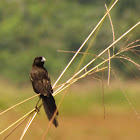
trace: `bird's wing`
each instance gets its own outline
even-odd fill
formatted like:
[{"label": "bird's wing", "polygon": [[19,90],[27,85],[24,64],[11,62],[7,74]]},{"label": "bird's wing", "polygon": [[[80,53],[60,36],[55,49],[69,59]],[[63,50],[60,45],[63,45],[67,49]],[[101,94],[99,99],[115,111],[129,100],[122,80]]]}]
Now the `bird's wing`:
[{"label": "bird's wing", "polygon": [[44,95],[45,96],[49,96],[50,93],[52,93],[52,90],[50,78],[49,79],[47,71],[44,69],[36,69],[38,70],[34,69],[33,69],[30,74],[30,79],[32,83],[34,90],[36,93],[40,93]]}]

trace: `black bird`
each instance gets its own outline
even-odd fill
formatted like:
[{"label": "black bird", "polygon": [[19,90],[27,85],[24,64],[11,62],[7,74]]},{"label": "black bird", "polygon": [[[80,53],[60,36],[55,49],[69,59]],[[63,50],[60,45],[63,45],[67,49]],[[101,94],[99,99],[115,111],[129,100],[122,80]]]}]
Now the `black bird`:
[{"label": "black bird", "polygon": [[44,57],[40,56],[35,58],[33,63],[32,66],[32,70],[30,72],[30,80],[31,80],[34,91],[38,94],[40,93],[40,97],[42,100],[45,111],[48,118],[50,120],[52,119],[55,112],[56,112],[56,115],[53,120],[53,124],[55,125],[56,128],[58,125],[57,119],[56,117],[58,114],[57,108],[55,102],[55,101],[52,95],[53,91],[51,84],[51,81],[48,75],[48,73],[44,66],[43,66],[45,61],[47,60]]}]

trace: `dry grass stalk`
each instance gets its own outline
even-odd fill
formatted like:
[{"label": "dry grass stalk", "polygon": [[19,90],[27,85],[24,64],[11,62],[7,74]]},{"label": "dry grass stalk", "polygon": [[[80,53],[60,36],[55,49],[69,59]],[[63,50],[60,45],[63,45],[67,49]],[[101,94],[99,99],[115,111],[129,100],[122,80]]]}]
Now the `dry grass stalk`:
[{"label": "dry grass stalk", "polygon": [[[85,41],[83,43],[76,53],[66,67],[56,81],[53,86],[54,88],[55,86],[63,75],[68,68],[71,64],[77,55],[84,46],[89,39],[95,31],[103,21],[107,15],[109,11],[113,8],[118,1],[119,0],[116,0],[109,9],[107,13],[106,11],[106,13],[96,26],[92,31]],[[13,108],[22,103],[23,102],[19,103],[18,104],[13,106],[5,111],[0,114],[2,114]],[[12,123],[14,124],[8,127],[6,128],[8,129],[6,129],[0,133],[0,134],[4,132],[11,127],[16,123],[19,122],[20,119],[14,123]],[[25,100],[31,100],[29,99],[31,98],[27,99]],[[61,87],[62,89],[62,86]]]},{"label": "dry grass stalk", "polygon": [[[128,50],[130,49],[128,48],[126,48],[118,52],[114,55],[107,59],[106,59],[99,64],[97,65],[93,68],[87,71],[87,72],[75,79],[74,80],[74,76],[71,78],[65,83],[64,82],[63,88],[57,88],[60,89],[56,91],[58,92],[54,92],[54,96],[58,94],[58,93],[62,91],[68,87],[72,84],[76,82],[78,80],[84,77],[99,67],[110,60],[110,59],[117,58],[122,58],[121,56],[117,56],[119,55],[123,52],[127,51]],[[123,57],[124,59],[128,60],[134,64],[139,68],[139,64],[138,64],[129,58],[129,59],[125,57]],[[140,46],[138,45],[132,47],[135,48],[136,46]],[[131,46],[130,48],[132,48]]]},{"label": "dry grass stalk", "polygon": [[105,100],[104,95],[104,78],[103,80],[104,76],[104,69],[102,72],[102,80],[101,81],[102,85],[101,83],[102,87],[102,92],[103,100],[103,104],[104,116],[104,120],[106,118],[105,115],[105,103],[104,98]]},{"label": "dry grass stalk", "polygon": [[[67,51],[61,50],[57,50],[57,52],[70,53],[74,53],[75,55],[76,51]],[[89,55],[96,56],[98,55],[96,55],[91,53],[83,52],[79,52],[79,54]],[[56,86],[55,85],[55,87],[56,87]]]},{"label": "dry grass stalk", "polygon": [[63,75],[71,64],[78,54],[82,48],[83,48],[87,41],[88,41],[95,31],[100,25],[104,20],[105,19],[107,15],[115,5],[118,1],[119,0],[116,0],[105,14],[95,27],[86,39],[76,53],[72,58],[68,64],[58,78],[54,84],[53,87],[53,89]]},{"label": "dry grass stalk", "polygon": [[5,113],[18,106],[19,105],[20,105],[25,102],[35,97],[40,95],[41,94],[36,94],[38,95],[35,95],[24,100],[16,104],[11,107],[0,113],[0,116]]},{"label": "dry grass stalk", "polygon": [[120,83],[120,82],[116,75],[114,71],[112,69],[112,71],[114,75],[117,80],[118,81],[119,81],[119,86],[122,92],[126,99],[128,103],[132,109],[134,113],[137,117],[139,120],[140,118],[140,117],[139,113],[138,113],[133,105],[125,92]]},{"label": "dry grass stalk", "polygon": [[27,116],[34,112],[36,109],[35,107],[34,109],[33,109],[22,117],[9,126],[7,128],[0,132],[0,136],[2,134],[13,126],[22,120]]},{"label": "dry grass stalk", "polygon": [[31,116],[29,115],[26,117],[21,121],[20,122],[19,124],[15,126],[15,127],[11,132],[6,135],[7,136],[3,138],[3,140],[7,139],[9,135],[10,136],[20,125],[26,121],[26,119],[27,119]]},{"label": "dry grass stalk", "polygon": [[32,118],[30,116],[30,119],[29,119],[25,128],[20,139],[21,140],[22,140],[26,133],[31,124],[35,118],[38,112],[42,106],[42,104],[38,106],[37,110],[34,110],[37,112],[34,113],[33,111],[31,114],[35,113],[34,114]]},{"label": "dry grass stalk", "polygon": [[[99,69],[99,67],[109,61],[113,58],[114,58],[118,55],[127,50],[129,50],[135,48],[136,46],[131,48],[127,46],[127,47],[120,50],[119,51],[119,52],[111,56],[107,59],[106,59],[94,67],[89,70],[88,70],[83,74],[78,77],[77,76],[83,71],[91,64],[96,60],[99,58],[107,51],[112,47],[125,36],[129,33],[140,24],[140,22],[139,22],[136,24],[120,37],[110,45],[104,50],[100,53],[93,59],[80,70],[70,78],[67,82],[63,84],[55,91],[53,95],[55,96],[56,95],[60,92],[68,87],[72,84],[76,82],[78,80],[86,76],[91,74],[92,73],[100,71],[98,70],[103,70],[106,68],[104,67]],[[108,14],[109,12],[114,6],[117,2],[119,0],[116,0],[103,17],[97,25],[93,30],[88,37],[81,46],[75,54],[71,60],[61,74],[58,78],[53,86],[54,89],[56,85],[66,71],[73,61],[85,44],[89,39],[95,31],[103,21]],[[1,134],[3,133],[17,123],[27,116],[35,111],[35,109],[32,110],[17,121],[8,127],[0,133]],[[133,63],[137,66],[139,67],[139,64],[136,63],[132,60],[128,58],[124,57],[123,59],[127,59],[129,61]],[[23,136],[24,136],[28,129],[27,129],[22,133],[24,133]],[[25,128],[29,128],[30,125],[26,125],[28,126]],[[33,115],[35,116],[31,119],[33,120],[36,115]],[[31,125],[32,121],[30,121],[30,123]],[[122,57],[121,55],[120,59]],[[38,96],[37,94],[36,96]],[[50,123],[51,125],[51,122]]]},{"label": "dry grass stalk", "polygon": [[[115,42],[115,36],[114,29],[112,21],[110,14],[109,12],[108,15],[110,21],[112,32],[113,38],[113,42]],[[109,86],[110,78],[110,73],[111,65],[110,67],[111,63],[109,58],[108,67],[108,84]],[[108,56],[110,59],[110,49],[108,49]],[[114,45],[113,48],[113,54],[114,56],[115,47]],[[105,7],[108,12],[108,10],[107,5],[105,3]]]},{"label": "dry grass stalk", "polygon": [[[107,49],[109,49],[113,46],[124,37],[136,27],[140,24],[140,22],[139,22],[132,27],[120,37],[114,42],[110,45],[104,50],[100,53],[97,55],[98,56],[93,59],[80,70],[69,79],[66,83],[67,84],[68,83],[83,71],[90,65],[98,58],[102,55],[107,51],[109,50]],[[89,71],[90,72],[96,68],[97,68],[104,63],[109,60],[113,58],[117,55],[121,53],[122,51],[123,53],[123,50],[119,52],[114,55],[108,59],[107,59],[99,64]],[[57,95],[58,93],[61,89],[62,88],[65,86],[63,85],[57,89],[53,94],[55,97],[56,93]]]},{"label": "dry grass stalk", "polygon": [[23,132],[21,138],[20,136],[20,140],[22,140],[26,133],[29,127],[33,121],[37,114],[37,113],[36,111],[31,119],[31,116]]}]

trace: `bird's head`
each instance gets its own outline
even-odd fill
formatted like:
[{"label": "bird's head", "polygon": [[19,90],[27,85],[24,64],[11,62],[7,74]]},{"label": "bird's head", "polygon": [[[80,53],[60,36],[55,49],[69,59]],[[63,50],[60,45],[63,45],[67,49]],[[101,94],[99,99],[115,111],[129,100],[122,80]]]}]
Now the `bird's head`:
[{"label": "bird's head", "polygon": [[44,57],[40,56],[38,57],[37,57],[34,59],[33,66],[43,67],[44,63],[46,60]]}]

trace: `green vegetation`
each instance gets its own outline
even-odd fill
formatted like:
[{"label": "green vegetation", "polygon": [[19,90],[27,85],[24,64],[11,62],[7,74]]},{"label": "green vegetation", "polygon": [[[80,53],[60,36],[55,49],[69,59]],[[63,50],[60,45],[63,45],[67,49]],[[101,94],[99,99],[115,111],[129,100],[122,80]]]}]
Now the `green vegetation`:
[{"label": "green vegetation", "polygon": [[[11,1],[7,0],[1,0],[0,3],[0,61],[1,77],[5,78],[12,81],[12,82],[21,83],[29,81],[29,73],[31,66],[33,60],[35,56],[42,55],[47,58],[46,66],[51,76],[56,79],[68,62],[72,56],[72,54],[66,53],[60,53],[56,51],[61,49],[73,51],[77,50],[87,36],[98,22],[105,12],[104,2],[105,4],[106,2],[109,6],[110,0],[99,2],[96,0],[62,0],[56,1],[46,0],[48,1],[40,0],[41,1],[33,0],[20,0],[22,1],[14,0]],[[115,28],[116,38],[118,37],[132,26],[138,21],[139,13],[140,13],[139,9],[140,2],[137,0],[124,0],[119,2],[111,12],[114,28]],[[91,50],[88,50],[92,53],[96,54],[112,42],[112,34],[110,24],[108,18],[103,24],[98,34]],[[126,77],[130,77],[130,69],[124,69],[125,66],[120,62],[114,60],[112,67],[117,67]],[[129,41],[133,41],[139,38],[139,32],[137,29],[132,32],[133,35]],[[125,40],[123,40],[117,47],[119,47],[123,44]],[[77,65],[78,61],[74,64]]]},{"label": "green vegetation", "polygon": [[[43,55],[47,60],[45,66],[48,70],[53,84],[71,58],[73,54],[67,53],[57,52],[57,50],[76,51],[99,21],[106,11],[104,5],[105,2],[109,7],[111,0],[97,1],[99,0],[58,0],[54,1],[50,0],[0,0],[0,71],[0,112],[34,95],[35,95],[30,83],[28,87],[29,78],[29,74],[33,60],[36,56]],[[102,72],[99,73],[100,76],[92,75],[86,79],[80,81],[77,85],[75,84],[68,91],[59,109],[60,114],[58,118],[60,124],[58,129],[49,129],[47,139],[59,139],[63,140],[70,139],[94,139],[98,140],[107,139],[128,140],[135,139],[140,139],[139,131],[140,127],[139,120],[137,120],[139,113],[138,111],[140,106],[139,97],[139,81],[133,80],[134,76],[139,76],[139,70],[131,63],[124,60],[123,63],[117,59],[111,59],[111,66],[120,79],[125,78],[128,79],[118,85],[118,78],[115,82],[110,81],[110,86],[104,85],[104,99],[106,120],[103,119],[104,115],[102,88],[101,83],[94,82],[94,77],[102,79]],[[139,21],[140,5],[140,0],[120,0],[110,13],[111,15],[114,27],[116,39]],[[87,55],[83,63],[85,64],[105,48],[112,43],[112,32],[108,17],[107,17],[100,29],[88,53],[94,54],[92,55]],[[34,108],[39,97],[33,99],[24,103],[1,115],[0,129],[2,130]],[[39,113],[29,129],[28,133],[25,135],[25,139],[41,139],[48,125],[45,113],[42,107]],[[82,54],[79,54],[65,75],[66,75],[62,81],[73,75],[81,59]],[[126,44],[128,44],[140,38],[140,29],[139,26],[131,32],[132,36]],[[19,139],[25,126],[25,122],[8,138],[13,139]],[[129,34],[117,44],[115,52],[125,43],[129,36]],[[128,56],[132,58],[135,62],[139,63],[138,56],[131,52],[126,52]],[[59,105],[61,98],[66,91],[64,91],[54,97],[58,106]],[[101,60],[100,58],[92,64],[94,65],[98,64]],[[82,50],[85,51],[89,43],[89,41]],[[111,81],[114,75],[111,72]],[[107,70],[103,75],[107,76]],[[7,136],[6,132],[2,137]],[[122,90],[124,90],[126,95],[124,95]],[[104,55],[103,57],[108,57]],[[15,85],[15,83],[20,85]]]},{"label": "green vegetation", "polygon": [[[103,102],[102,89],[101,84],[97,82],[98,83],[88,82],[89,83],[83,82],[75,86],[75,88],[71,87],[70,88],[63,101],[59,109],[61,113],[59,114],[68,115],[81,115],[85,113],[89,114],[92,112],[97,113],[101,113],[102,110],[103,112]],[[18,103],[19,102],[24,100],[36,94],[34,92],[31,87],[18,88],[5,82],[0,84],[0,90],[1,88],[0,95],[1,93],[0,104],[0,109],[1,111],[6,109]],[[104,101],[106,108],[110,107],[112,108],[112,112],[123,111],[127,111],[127,109],[131,110],[132,111],[131,107],[122,91],[119,87],[119,85],[115,82],[111,82],[111,86],[105,86],[104,97]],[[123,89],[131,102],[134,106],[135,108],[139,108],[140,107],[139,96],[139,82],[134,81],[136,82],[130,83],[132,82],[122,83],[123,87]],[[24,114],[34,108],[35,105],[38,100],[38,96],[34,98],[11,110],[17,112],[20,116],[20,114]],[[56,96],[55,97],[57,105],[60,103],[61,98],[65,92],[66,91],[64,91]],[[43,107],[40,112],[43,113]],[[5,90],[7,86],[8,88],[9,89]],[[109,112],[108,108],[106,111]],[[86,88],[84,87],[88,87],[88,89]],[[44,115],[45,117],[45,112]]]}]

